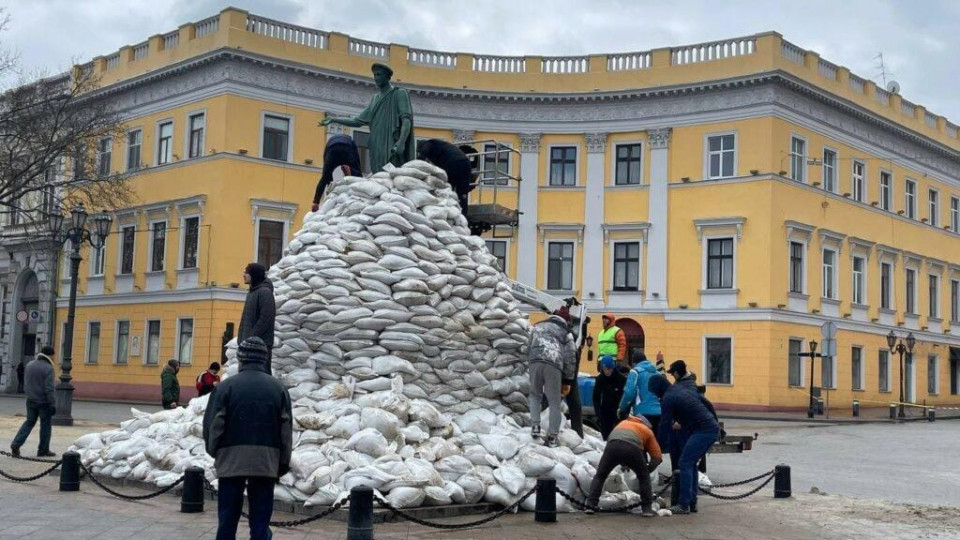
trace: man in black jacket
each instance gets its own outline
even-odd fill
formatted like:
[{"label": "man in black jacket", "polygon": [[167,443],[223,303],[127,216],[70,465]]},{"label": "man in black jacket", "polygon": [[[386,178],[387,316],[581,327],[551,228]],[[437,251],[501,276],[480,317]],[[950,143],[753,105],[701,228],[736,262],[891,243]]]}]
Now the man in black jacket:
[{"label": "man in black jacket", "polygon": [[20,448],[24,443],[39,419],[41,424],[37,457],[44,457],[55,456],[50,450],[51,431],[52,433],[51,420],[56,411],[56,399],[54,381],[54,368],[52,362],[54,350],[51,346],[44,346],[38,356],[26,366],[24,388],[26,395],[26,406],[27,416],[10,446],[12,455],[20,456]]},{"label": "man in black jacket", "polygon": [[292,408],[289,394],[279,381],[263,373],[262,364],[267,356],[267,347],[258,337],[251,337],[241,343],[238,352],[239,372],[218,385],[210,397],[203,421],[203,432],[207,453],[215,458],[215,467],[219,481],[218,508],[219,521],[217,539],[235,539],[243,504],[243,493],[246,488],[248,496],[251,539],[258,540],[271,538],[269,523],[273,508],[274,485],[277,479],[289,471],[292,449]]},{"label": "man in black jacket", "polygon": [[361,162],[358,148],[353,138],[345,135],[333,135],[328,141],[325,148],[322,175],[316,187],[311,209],[315,212],[319,209],[319,202],[325,190],[333,182],[333,174],[339,167],[347,176],[362,176]]},{"label": "man in black jacket", "polygon": [[417,150],[418,158],[432,163],[446,172],[449,184],[457,195],[463,214],[467,215],[468,196],[474,187],[474,179],[470,160],[461,148],[440,139],[431,139],[419,142]]},{"label": "man in black jacket", "polygon": [[246,298],[238,333],[238,342],[242,343],[245,339],[255,336],[261,339],[267,348],[267,355],[263,368],[267,374],[272,374],[272,349],[274,342],[274,329],[276,309],[273,286],[271,282],[266,279],[266,268],[258,263],[249,263],[245,269],[244,282],[250,285],[250,289]]},{"label": "man in black jacket", "polygon": [[593,392],[593,406],[603,440],[607,440],[609,433],[618,425],[618,408],[623,394],[626,381],[626,377],[616,369],[616,359],[612,356],[606,355],[600,358],[600,373],[596,376]]}]

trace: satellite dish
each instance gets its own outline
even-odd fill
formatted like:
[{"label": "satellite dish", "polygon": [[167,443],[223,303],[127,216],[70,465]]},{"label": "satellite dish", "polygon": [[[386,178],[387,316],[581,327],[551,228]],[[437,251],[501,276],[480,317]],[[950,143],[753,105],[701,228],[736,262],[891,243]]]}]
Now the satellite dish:
[{"label": "satellite dish", "polygon": [[887,91],[893,94],[899,94],[901,88],[899,82],[891,80],[886,86]]}]

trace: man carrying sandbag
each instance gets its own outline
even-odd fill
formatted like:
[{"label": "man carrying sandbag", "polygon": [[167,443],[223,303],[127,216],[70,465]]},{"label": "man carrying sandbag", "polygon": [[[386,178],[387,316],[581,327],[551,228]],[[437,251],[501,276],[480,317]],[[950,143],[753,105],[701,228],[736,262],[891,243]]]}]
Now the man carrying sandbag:
[{"label": "man carrying sandbag", "polygon": [[549,406],[549,423],[544,444],[551,447],[557,446],[557,439],[562,419],[561,402],[565,389],[569,393],[569,385],[563,385],[562,380],[576,380],[576,348],[569,327],[569,309],[565,306],[546,319],[533,326],[528,347],[529,353],[530,393],[528,400],[532,425],[532,436],[538,440],[541,435],[541,404],[545,395]]},{"label": "man carrying sandbag", "polygon": [[290,396],[281,383],[263,371],[263,363],[267,357],[267,346],[256,336],[241,342],[237,355],[240,365],[238,374],[219,384],[210,396],[203,423],[203,434],[208,454],[214,457],[217,476],[219,480],[218,509],[219,523],[216,539],[235,539],[243,505],[243,495],[246,488],[248,498],[250,534],[252,540],[271,539],[269,524],[273,509],[274,485],[277,479],[289,471],[292,451],[292,413]]},{"label": "man carrying sandbag", "polygon": [[[648,421],[643,417],[631,415],[617,425],[609,435],[586,501],[588,507],[597,507],[605,481],[614,468],[621,465],[629,468],[636,474],[639,484],[639,493],[641,497],[641,514],[644,518],[657,516],[652,507],[653,497],[649,471],[654,471],[662,462],[662,453]],[[593,514],[593,510],[587,509],[586,514]]]}]

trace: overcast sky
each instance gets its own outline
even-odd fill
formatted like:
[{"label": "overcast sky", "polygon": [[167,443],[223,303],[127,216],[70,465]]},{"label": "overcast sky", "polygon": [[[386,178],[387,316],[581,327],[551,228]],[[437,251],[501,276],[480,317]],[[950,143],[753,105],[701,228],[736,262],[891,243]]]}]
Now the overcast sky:
[{"label": "overcast sky", "polygon": [[19,53],[24,69],[57,72],[69,67],[73,60],[84,60],[145,40],[148,36],[173,30],[180,24],[211,16],[229,4],[263,16],[310,27],[343,32],[364,39],[405,44],[430,49],[511,55],[557,55],[646,50],[660,47],[709,41],[773,30],[799,46],[819,52],[822,57],[850,69],[859,76],[881,82],[878,53],[882,52],[888,76],[900,82],[904,97],[960,124],[960,1],[830,0],[803,0],[799,1],[693,0],[650,1],[634,0],[467,0],[234,0],[230,2],[207,0],[0,0],[11,20],[1,38],[3,46]]}]

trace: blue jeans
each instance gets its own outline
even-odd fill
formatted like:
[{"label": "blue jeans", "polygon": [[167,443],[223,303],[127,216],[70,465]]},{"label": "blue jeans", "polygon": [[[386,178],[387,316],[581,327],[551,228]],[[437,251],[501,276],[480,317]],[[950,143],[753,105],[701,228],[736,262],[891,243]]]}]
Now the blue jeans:
[{"label": "blue jeans", "polygon": [[40,420],[40,438],[38,448],[38,453],[50,452],[51,426],[51,419],[55,411],[55,406],[48,404],[39,404],[28,400],[26,403],[27,415],[26,419],[20,428],[13,441],[11,446],[18,448],[22,447],[35,425],[38,419]]},{"label": "blue jeans", "polygon": [[696,505],[698,488],[698,477],[697,464],[719,437],[719,427],[714,427],[690,433],[680,455],[679,463],[680,477],[680,489],[677,503],[684,506]]},{"label": "blue jeans", "polygon": [[230,477],[219,479],[218,508],[219,523],[216,538],[218,540],[232,540],[236,539],[238,524],[243,507],[243,495],[246,487],[248,498],[248,509],[251,540],[269,540],[273,537],[269,527],[269,522],[272,514],[275,479],[262,477]]}]

